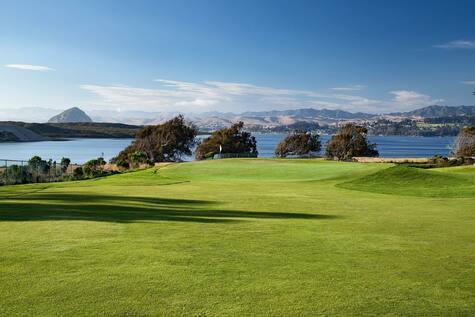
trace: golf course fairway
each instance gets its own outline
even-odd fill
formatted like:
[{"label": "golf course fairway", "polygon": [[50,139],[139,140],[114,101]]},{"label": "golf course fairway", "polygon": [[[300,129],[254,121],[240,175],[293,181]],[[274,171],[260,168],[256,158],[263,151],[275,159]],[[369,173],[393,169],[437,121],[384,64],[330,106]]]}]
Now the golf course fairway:
[{"label": "golf course fairway", "polygon": [[222,160],[183,163],[83,181],[0,187],[0,316],[475,316],[475,166],[426,170],[388,164],[369,164],[297,159],[228,159]]}]

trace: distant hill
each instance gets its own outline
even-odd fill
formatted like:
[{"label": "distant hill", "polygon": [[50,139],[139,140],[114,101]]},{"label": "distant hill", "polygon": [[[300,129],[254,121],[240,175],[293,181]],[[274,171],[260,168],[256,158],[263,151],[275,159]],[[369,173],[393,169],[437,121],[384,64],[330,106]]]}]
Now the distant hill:
[{"label": "distant hill", "polygon": [[13,122],[0,122],[0,142],[16,142],[39,141],[43,141],[49,139],[33,131],[22,126],[17,125]]},{"label": "distant hill", "polygon": [[393,113],[389,115],[394,115],[408,117],[435,118],[438,117],[464,116],[475,116],[475,106],[445,106],[433,105],[407,112]]},{"label": "distant hill", "polygon": [[[195,113],[187,113],[186,118],[191,121],[204,131],[208,131],[226,127],[237,121],[243,121],[247,127],[266,128],[270,128],[283,125],[285,126],[303,121],[311,123],[328,124],[333,124],[342,121],[353,120],[358,121],[375,119],[377,115],[360,112],[356,113],[340,110],[324,109],[302,108],[301,109],[283,110],[276,110],[238,113],[211,111],[213,112]],[[179,112],[151,112],[137,111],[91,110],[89,114],[95,122],[118,122],[139,125],[150,125],[162,123],[179,114]]]},{"label": "distant hill", "polygon": [[305,108],[301,108],[303,109],[287,110],[277,111],[277,110],[257,112],[246,112],[240,115],[245,116],[265,117],[269,116],[271,117],[286,116],[291,116],[295,118],[307,118],[316,117],[332,119],[369,119],[374,117],[374,114],[362,113],[363,112],[353,113],[342,110],[323,109]]},{"label": "distant hill", "polygon": [[297,123],[301,125],[304,121],[312,126],[316,124],[323,125],[331,125],[343,121],[363,121],[376,119],[377,115],[360,112],[356,113],[340,110],[305,108],[300,109],[263,111],[253,112],[246,112],[239,114],[214,112],[210,113],[197,114],[193,116],[192,120],[201,130],[213,130],[228,126],[233,122],[239,121],[243,121],[247,128],[258,131],[276,131],[281,128],[286,129]]},{"label": "distant hill", "polygon": [[80,109],[76,107],[75,107],[68,109],[55,116],[54,116],[48,120],[48,123],[66,123],[87,122],[92,122],[92,120],[85,112]]},{"label": "distant hill", "polygon": [[0,141],[7,142],[55,140],[73,138],[134,138],[136,133],[142,126],[129,125],[117,123],[95,123],[91,122],[61,123],[31,123],[6,121],[0,123]]}]

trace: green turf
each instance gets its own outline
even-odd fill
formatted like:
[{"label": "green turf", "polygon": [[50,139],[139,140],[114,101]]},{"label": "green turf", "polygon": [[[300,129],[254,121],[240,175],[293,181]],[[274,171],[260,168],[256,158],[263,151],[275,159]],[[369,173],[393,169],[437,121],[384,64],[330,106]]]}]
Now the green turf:
[{"label": "green turf", "polygon": [[242,159],[184,163],[157,170],[153,169],[81,182],[0,187],[0,316],[362,316],[475,316],[475,210],[474,167],[428,171],[383,164],[366,164],[303,160]]},{"label": "green turf", "polygon": [[473,173],[475,167],[461,167],[433,169],[425,169],[409,167],[403,165],[392,167],[366,176],[337,185],[338,187],[370,192],[390,194],[437,197],[464,197],[469,198],[474,197],[475,189],[475,174]]}]

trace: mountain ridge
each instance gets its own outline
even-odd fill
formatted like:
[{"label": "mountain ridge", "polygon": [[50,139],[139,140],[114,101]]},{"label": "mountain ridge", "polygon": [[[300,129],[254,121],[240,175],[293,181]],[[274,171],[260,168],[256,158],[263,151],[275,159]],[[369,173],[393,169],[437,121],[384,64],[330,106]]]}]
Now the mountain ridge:
[{"label": "mountain ridge", "polygon": [[448,106],[432,105],[405,112],[399,112],[388,114],[391,115],[401,115],[409,117],[414,117],[431,118],[438,117],[461,116],[471,116],[475,115],[475,106],[467,106],[463,105],[457,106]]}]

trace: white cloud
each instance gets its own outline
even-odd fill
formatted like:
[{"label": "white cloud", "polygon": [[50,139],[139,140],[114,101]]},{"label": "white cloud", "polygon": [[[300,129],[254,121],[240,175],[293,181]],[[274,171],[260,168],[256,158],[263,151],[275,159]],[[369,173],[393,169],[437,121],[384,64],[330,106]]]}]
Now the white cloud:
[{"label": "white cloud", "polygon": [[47,71],[54,71],[55,69],[49,67],[37,65],[21,64],[7,64],[3,67],[10,68],[23,70],[36,71],[44,72]]},{"label": "white cloud", "polygon": [[337,87],[331,88],[332,90],[343,91],[359,91],[364,89],[367,87],[364,85],[348,85],[350,86],[341,87]]},{"label": "white cloud", "polygon": [[132,110],[186,112],[221,111],[226,112],[231,111],[235,112],[288,109],[307,107],[330,108],[351,111],[360,111],[376,113],[400,111],[413,107],[424,106],[436,101],[429,96],[412,91],[402,90],[390,92],[395,96],[392,100],[379,100],[366,97],[342,93],[323,93],[306,90],[277,88],[240,83],[212,81],[198,82],[189,82],[161,79],[156,80],[160,87],[152,88],[144,88],[114,85],[81,85],[82,89],[90,92],[98,97],[97,105]]},{"label": "white cloud", "polygon": [[459,83],[463,84],[470,85],[475,85],[475,80],[471,80],[469,81],[462,81]]},{"label": "white cloud", "polygon": [[475,41],[463,40],[456,40],[443,44],[435,45],[433,46],[437,48],[448,49],[475,49]]},{"label": "white cloud", "polygon": [[445,101],[442,99],[434,99],[429,96],[415,91],[407,90],[398,90],[389,92],[394,96],[393,101],[395,105],[401,110],[408,110],[413,109],[418,107],[422,107],[436,104]]}]

